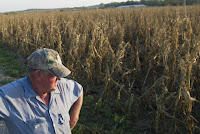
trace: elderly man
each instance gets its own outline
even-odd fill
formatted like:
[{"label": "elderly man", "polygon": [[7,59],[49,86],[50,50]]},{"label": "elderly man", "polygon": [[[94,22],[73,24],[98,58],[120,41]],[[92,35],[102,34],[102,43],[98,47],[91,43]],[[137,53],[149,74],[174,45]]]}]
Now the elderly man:
[{"label": "elderly man", "polygon": [[80,110],[82,106],[83,98],[83,89],[81,85],[74,81],[64,78],[70,74],[70,70],[63,65],[59,55],[57,52],[51,49],[44,48],[38,50],[34,52],[27,58],[28,62],[28,73],[29,73],[26,77],[0,87],[0,119],[4,120],[10,134],[60,134],[62,133],[67,134],[71,134],[71,131],[77,122],[79,117]]}]

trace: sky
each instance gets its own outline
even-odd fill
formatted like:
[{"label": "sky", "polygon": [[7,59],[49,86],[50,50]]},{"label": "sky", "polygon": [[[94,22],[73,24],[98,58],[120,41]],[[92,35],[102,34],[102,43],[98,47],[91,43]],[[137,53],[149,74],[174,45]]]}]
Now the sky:
[{"label": "sky", "polygon": [[89,6],[94,5],[98,5],[102,3],[107,4],[105,3],[118,2],[125,2],[128,0],[0,0],[0,13],[4,12],[17,11],[36,8],[42,9],[57,8],[66,8],[71,7],[69,8],[78,7]]}]

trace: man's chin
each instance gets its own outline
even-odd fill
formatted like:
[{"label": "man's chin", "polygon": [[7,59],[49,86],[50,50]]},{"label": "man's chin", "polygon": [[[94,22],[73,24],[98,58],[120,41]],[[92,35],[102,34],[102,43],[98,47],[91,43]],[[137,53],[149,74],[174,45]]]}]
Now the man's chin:
[{"label": "man's chin", "polygon": [[52,88],[51,91],[55,91],[56,89],[57,88]]}]

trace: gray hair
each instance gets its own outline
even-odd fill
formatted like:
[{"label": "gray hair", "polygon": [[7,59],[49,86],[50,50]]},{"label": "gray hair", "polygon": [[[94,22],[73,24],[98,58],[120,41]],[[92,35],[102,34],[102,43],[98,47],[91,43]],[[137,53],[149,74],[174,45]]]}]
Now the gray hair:
[{"label": "gray hair", "polygon": [[28,66],[28,72],[31,76],[35,71],[39,70],[41,71],[46,75],[50,72],[48,70],[36,69],[34,69]]}]

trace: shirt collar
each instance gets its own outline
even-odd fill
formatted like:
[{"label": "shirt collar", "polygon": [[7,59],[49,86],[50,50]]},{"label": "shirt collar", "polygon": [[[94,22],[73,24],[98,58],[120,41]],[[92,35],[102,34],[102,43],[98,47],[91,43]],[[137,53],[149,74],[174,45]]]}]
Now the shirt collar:
[{"label": "shirt collar", "polygon": [[29,75],[27,75],[25,79],[25,99],[27,99],[33,97],[38,96],[38,95],[34,90],[31,84],[29,77]]},{"label": "shirt collar", "polygon": [[54,91],[52,91],[56,94],[60,94],[60,90],[59,92],[58,88]]}]

